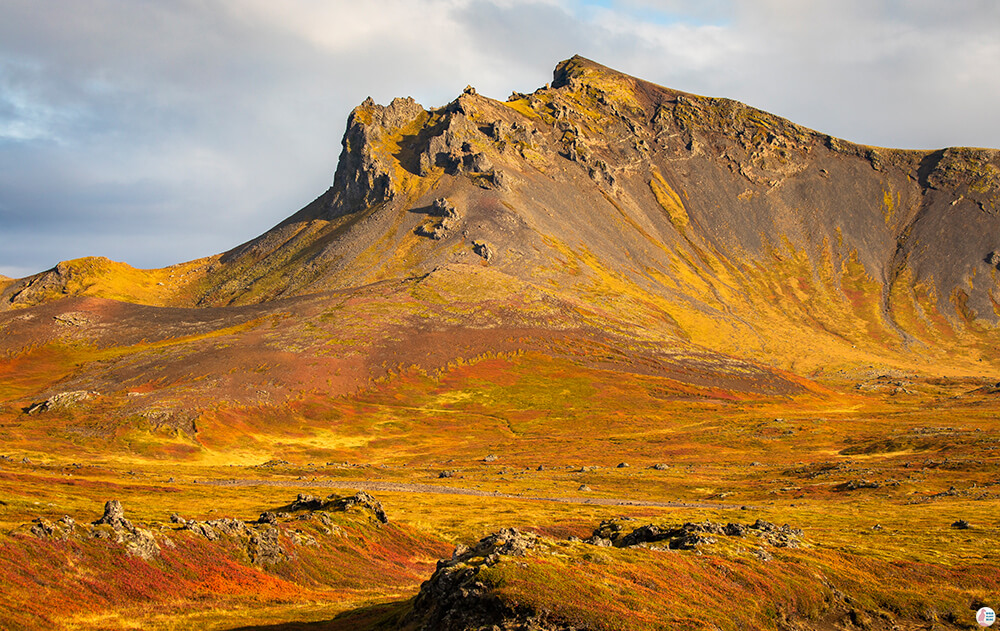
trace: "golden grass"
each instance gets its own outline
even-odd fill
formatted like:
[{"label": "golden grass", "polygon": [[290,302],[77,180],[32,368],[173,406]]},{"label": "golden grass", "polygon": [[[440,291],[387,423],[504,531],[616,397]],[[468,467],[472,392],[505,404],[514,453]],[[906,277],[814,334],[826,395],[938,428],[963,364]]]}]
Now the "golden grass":
[{"label": "golden grass", "polygon": [[[104,257],[88,257],[59,263],[58,271],[65,279],[65,284],[38,295],[29,303],[15,305],[20,308],[60,299],[69,296],[92,296],[146,305],[167,306],[182,304],[186,302],[182,294],[187,287],[204,276],[207,268],[217,257],[199,259],[159,269],[136,269],[125,263],[112,261]],[[0,289],[7,284],[0,280]]]}]

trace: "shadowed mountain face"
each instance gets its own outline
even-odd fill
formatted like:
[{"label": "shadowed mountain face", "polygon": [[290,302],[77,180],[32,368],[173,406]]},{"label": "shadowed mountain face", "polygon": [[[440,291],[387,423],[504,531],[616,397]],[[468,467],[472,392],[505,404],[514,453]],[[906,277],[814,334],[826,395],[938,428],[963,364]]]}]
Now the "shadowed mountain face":
[{"label": "shadowed mountain face", "polygon": [[[400,330],[540,330],[545,341],[569,331],[616,340],[612,346],[649,345],[661,352],[720,353],[809,374],[874,363],[965,374],[993,372],[1000,234],[1000,155],[995,150],[954,148],[930,152],[874,148],[847,143],[734,101],[696,96],[653,85],[577,57],[558,64],[551,86],[499,103],[470,89],[444,108],[426,110],[411,99],[397,99],[385,107],[366,100],[350,116],[334,185],[311,204],[260,237],[222,255],[159,270],[141,271],[102,259],[73,260],[35,277],[0,285],[9,339],[25,342],[36,334],[62,340],[66,328],[28,334],[20,309],[76,294],[176,309],[168,319],[233,326],[254,318],[272,318],[286,348],[308,348],[311,338],[275,314],[338,323],[341,332],[368,323],[372,346],[356,352],[370,360],[375,347],[387,352]],[[374,309],[371,288],[382,285],[394,298]],[[344,305],[336,315],[319,307],[326,300]],[[161,313],[149,308],[133,318]]]}]

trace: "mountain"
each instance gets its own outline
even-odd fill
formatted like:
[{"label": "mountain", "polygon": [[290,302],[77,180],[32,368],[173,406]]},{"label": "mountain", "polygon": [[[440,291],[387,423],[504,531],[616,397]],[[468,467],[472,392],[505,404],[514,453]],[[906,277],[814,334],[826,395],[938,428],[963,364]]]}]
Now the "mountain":
[{"label": "mountain", "polygon": [[[409,365],[430,370],[487,353],[535,352],[679,379],[680,388],[717,387],[744,393],[796,392],[818,387],[795,376],[840,378],[893,369],[935,375],[997,375],[1000,358],[995,351],[1000,179],[1000,153],[984,149],[906,151],[853,145],[731,100],[703,97],[663,88],[577,57],[558,64],[551,84],[529,95],[514,93],[505,103],[484,97],[471,88],[445,107],[428,110],[405,97],[381,107],[368,99],[351,112],[332,188],[260,237],[222,254],[158,270],[140,270],[102,258],[79,259],[7,285],[0,295],[4,352],[18,354],[40,346],[60,349],[61,377],[23,392],[25,405],[65,391],[100,391],[116,417],[143,414],[183,428],[219,402],[267,406],[296,399],[305,391],[345,394]],[[128,388],[149,390],[147,397],[127,396]]]},{"label": "mountain", "polygon": [[996,365],[990,340],[996,326],[997,265],[1000,261],[1000,155],[996,150],[955,148],[932,151],[904,151],[851,144],[734,101],[686,94],[627,76],[578,56],[558,64],[550,86],[500,102],[479,95],[471,88],[445,107],[427,110],[410,99],[396,99],[386,107],[367,100],[351,113],[333,186],[313,202],[265,234],[218,257],[137,276],[125,266],[107,261],[65,263],[48,272],[10,284],[1,295],[6,309],[43,302],[54,295],[94,295],[144,304],[206,307],[253,304],[429,274],[463,279],[470,269],[486,266],[506,282],[525,284],[547,296],[598,311],[643,338],[663,342],[677,340],[802,371],[876,360],[968,371]]}]

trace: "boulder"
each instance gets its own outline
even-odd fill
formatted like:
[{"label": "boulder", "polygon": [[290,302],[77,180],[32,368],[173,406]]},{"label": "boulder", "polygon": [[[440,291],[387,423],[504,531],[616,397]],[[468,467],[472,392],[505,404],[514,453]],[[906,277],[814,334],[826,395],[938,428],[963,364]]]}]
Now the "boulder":
[{"label": "boulder", "polygon": [[124,510],[121,504],[118,500],[111,500],[106,502],[103,514],[101,518],[94,522],[94,525],[109,525],[115,530],[133,530],[134,528],[130,522],[124,518]]},{"label": "boulder", "polygon": [[384,524],[389,522],[387,516],[380,502],[369,494],[363,491],[360,491],[353,496],[338,499],[332,502],[333,506],[341,510],[347,510],[358,505],[371,511],[379,522]]},{"label": "boulder", "polygon": [[299,494],[294,502],[290,504],[289,509],[293,511],[306,510],[318,510],[322,508],[324,504],[323,500],[315,497],[309,494]]},{"label": "boulder", "polygon": [[443,197],[435,199],[428,214],[434,216],[441,217],[458,218],[460,214],[455,205],[446,198]]},{"label": "boulder", "polygon": [[473,243],[473,251],[482,258],[487,261],[491,261],[493,257],[493,252],[487,242],[479,240],[475,240]]}]

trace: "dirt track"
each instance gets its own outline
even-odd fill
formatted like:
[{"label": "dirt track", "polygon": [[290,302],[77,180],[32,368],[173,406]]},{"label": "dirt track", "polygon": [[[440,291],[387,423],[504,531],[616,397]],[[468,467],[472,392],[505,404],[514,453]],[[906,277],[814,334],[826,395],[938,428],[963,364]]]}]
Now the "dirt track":
[{"label": "dirt track", "polygon": [[457,487],[449,487],[424,484],[391,482],[372,480],[199,480],[198,484],[218,486],[237,486],[241,487],[264,486],[299,488],[332,488],[380,492],[401,492],[406,493],[460,495],[520,500],[614,506],[659,507],[730,510],[740,509],[741,505],[694,502],[663,502],[600,497],[554,497],[504,493]]}]

